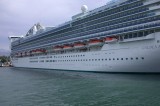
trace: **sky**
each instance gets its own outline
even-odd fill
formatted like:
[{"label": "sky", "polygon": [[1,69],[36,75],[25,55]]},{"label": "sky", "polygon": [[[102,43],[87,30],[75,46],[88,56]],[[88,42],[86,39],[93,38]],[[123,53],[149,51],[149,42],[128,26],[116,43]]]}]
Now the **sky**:
[{"label": "sky", "polygon": [[44,26],[56,26],[65,22],[70,21],[72,16],[77,14],[81,12],[81,6],[83,5],[87,5],[89,9],[89,10],[93,10],[95,8],[105,5],[109,0],[0,0],[0,49],[10,50],[9,46],[10,44],[9,39],[8,41],[8,36],[14,35],[16,36],[25,35],[30,28],[35,24],[39,22],[40,23]]}]

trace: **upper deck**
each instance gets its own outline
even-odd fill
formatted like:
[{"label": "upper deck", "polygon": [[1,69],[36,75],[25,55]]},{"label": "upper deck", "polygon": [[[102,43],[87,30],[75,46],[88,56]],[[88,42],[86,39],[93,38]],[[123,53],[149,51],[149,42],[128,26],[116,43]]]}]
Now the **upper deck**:
[{"label": "upper deck", "polygon": [[117,36],[125,33],[129,33],[133,32],[146,30],[151,29],[156,29],[160,27],[160,7],[159,9],[160,0],[122,0],[121,2],[117,2],[112,4],[113,5],[106,5],[91,11],[87,12],[87,14],[82,17],[78,18],[74,18],[73,20],[66,23],[62,25],[52,29],[39,33],[35,34],[35,36],[33,36],[26,38],[21,38],[16,41],[12,43],[12,50],[15,51],[19,51],[28,50],[36,48],[44,47],[52,45],[64,44],[68,42],[73,42],[76,40],[85,40],[97,37],[102,37],[106,36],[117,35]]},{"label": "upper deck", "polygon": [[[72,23],[76,24],[75,25],[81,22],[83,19],[88,18],[95,15],[101,13],[99,12],[105,11],[116,8],[117,6],[121,6],[122,4],[122,6],[135,0],[113,0],[107,3],[107,4],[103,6],[90,11],[88,11],[85,13],[83,13],[83,12],[76,15],[72,17],[72,21],[69,21],[58,26],[50,29],[51,30],[44,30],[38,31],[38,33],[33,34],[37,36],[26,36],[25,36],[17,41],[13,42],[12,45],[16,45],[19,44],[20,41],[22,43],[27,42],[31,40],[37,39],[43,36],[45,36],[52,32],[53,33],[63,30],[67,28],[72,27]],[[25,34],[27,35],[29,33]],[[30,31],[32,28],[29,30]]]}]

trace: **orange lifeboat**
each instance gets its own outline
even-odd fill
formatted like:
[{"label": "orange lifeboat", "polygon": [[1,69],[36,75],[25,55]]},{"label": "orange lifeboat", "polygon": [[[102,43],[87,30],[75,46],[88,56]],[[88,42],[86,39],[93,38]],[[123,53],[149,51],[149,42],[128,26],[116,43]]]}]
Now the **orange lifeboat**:
[{"label": "orange lifeboat", "polygon": [[62,46],[56,46],[52,49],[55,51],[59,51],[62,50]]},{"label": "orange lifeboat", "polygon": [[47,51],[44,49],[36,49],[36,54],[45,53]]},{"label": "orange lifeboat", "polygon": [[84,43],[78,42],[76,43],[74,43],[74,48],[82,48],[86,45]]},{"label": "orange lifeboat", "polygon": [[115,37],[106,37],[105,39],[105,43],[112,43],[117,42],[117,38]]},{"label": "orange lifeboat", "polygon": [[97,39],[93,39],[89,40],[89,41],[88,45],[91,46],[102,45],[103,44],[103,40]]},{"label": "orange lifeboat", "polygon": [[37,49],[36,52],[38,54],[43,53],[45,51],[42,49]]},{"label": "orange lifeboat", "polygon": [[36,54],[36,50],[32,50],[32,52],[31,50],[32,54]]},{"label": "orange lifeboat", "polygon": [[74,47],[71,45],[64,45],[63,48],[65,50],[72,49]]}]

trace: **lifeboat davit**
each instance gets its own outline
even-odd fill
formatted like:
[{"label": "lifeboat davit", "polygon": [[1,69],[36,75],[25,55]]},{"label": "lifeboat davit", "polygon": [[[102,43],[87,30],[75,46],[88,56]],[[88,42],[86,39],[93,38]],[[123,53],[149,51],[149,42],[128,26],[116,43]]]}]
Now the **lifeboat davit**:
[{"label": "lifeboat davit", "polygon": [[61,51],[62,50],[62,46],[56,46],[52,49],[55,51]]},{"label": "lifeboat davit", "polygon": [[19,52],[17,56],[20,57],[23,55],[20,53]]},{"label": "lifeboat davit", "polygon": [[20,54],[23,56],[26,56],[26,52],[24,52]]},{"label": "lifeboat davit", "polygon": [[78,43],[74,43],[74,48],[81,48],[85,47],[85,44],[80,42],[76,42]]},{"label": "lifeboat davit", "polygon": [[18,56],[18,53],[16,53],[15,56]]},{"label": "lifeboat davit", "polygon": [[93,46],[102,45],[103,44],[103,40],[97,39],[93,39],[89,40],[88,46],[89,44],[89,46]]},{"label": "lifeboat davit", "polygon": [[25,54],[28,56],[32,55],[31,54],[31,51],[29,51]]},{"label": "lifeboat davit", "polygon": [[18,53],[14,53],[16,54],[13,56],[18,57]]},{"label": "lifeboat davit", "polygon": [[74,47],[71,45],[64,45],[63,47],[63,51],[64,50],[72,49]]},{"label": "lifeboat davit", "polygon": [[112,43],[117,42],[118,39],[115,37],[106,37],[105,39],[105,43]]}]

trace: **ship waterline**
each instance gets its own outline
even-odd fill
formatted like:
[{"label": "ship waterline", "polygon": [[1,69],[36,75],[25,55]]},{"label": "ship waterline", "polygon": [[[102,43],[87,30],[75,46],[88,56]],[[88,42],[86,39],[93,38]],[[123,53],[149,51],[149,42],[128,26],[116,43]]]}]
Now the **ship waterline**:
[{"label": "ship waterline", "polygon": [[[159,57],[160,49],[160,0],[121,0],[116,3],[112,3],[112,6],[106,5],[97,9],[91,11],[87,11],[87,7],[82,5],[82,13],[72,17],[72,21],[66,23],[57,27],[47,28],[49,27],[44,27],[39,24],[34,25],[29,31],[26,36],[20,36],[22,37],[15,36],[10,37],[11,43],[11,58],[13,66],[17,67],[30,68],[36,68],[66,70],[83,71],[106,72],[160,72],[160,55]],[[114,15],[110,13],[115,12]]]}]

